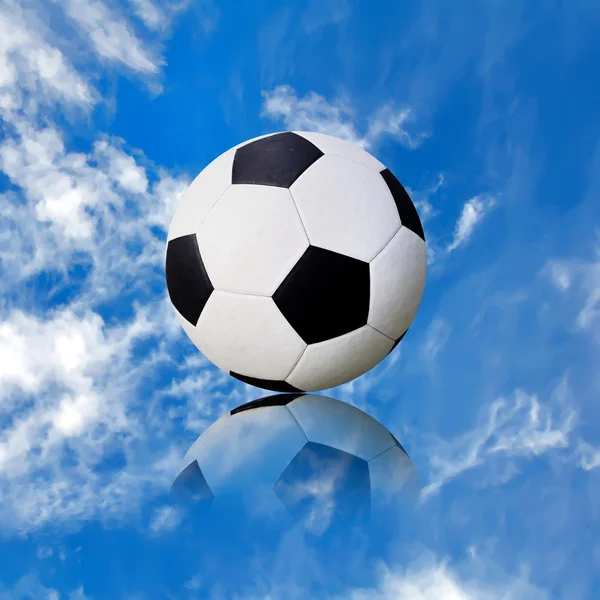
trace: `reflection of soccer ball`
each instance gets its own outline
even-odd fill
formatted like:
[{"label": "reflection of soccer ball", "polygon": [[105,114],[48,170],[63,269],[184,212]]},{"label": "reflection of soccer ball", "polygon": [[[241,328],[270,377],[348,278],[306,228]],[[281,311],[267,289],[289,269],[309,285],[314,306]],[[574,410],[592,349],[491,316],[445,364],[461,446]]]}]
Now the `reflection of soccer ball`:
[{"label": "reflection of soccer ball", "polygon": [[170,227],[166,258],[166,274],[169,294],[183,328],[200,351],[216,365],[245,382],[274,391],[316,391],[340,385],[362,375],[384,359],[405,334],[415,315],[423,292],[426,268],[426,252],[423,231],[416,209],[399,181],[377,159],[355,145],[323,134],[285,132],[259,138],[225,152],[201,172],[181,198]]},{"label": "reflection of soccer ball", "polygon": [[334,520],[338,516],[369,516],[372,503],[382,505],[401,496],[412,497],[407,492],[416,490],[418,486],[416,472],[404,449],[391,433],[376,420],[357,408],[332,398],[313,395],[281,394],[242,405],[216,421],[195,442],[184,458],[181,471],[171,488],[174,496],[194,504],[209,506],[235,496],[248,499],[255,510],[275,517],[288,514],[296,518]]}]

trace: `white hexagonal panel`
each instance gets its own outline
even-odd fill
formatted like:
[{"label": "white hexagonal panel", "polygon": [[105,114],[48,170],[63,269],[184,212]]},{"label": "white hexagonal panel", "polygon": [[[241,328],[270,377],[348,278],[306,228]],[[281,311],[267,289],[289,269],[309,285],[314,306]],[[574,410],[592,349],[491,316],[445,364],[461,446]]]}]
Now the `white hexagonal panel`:
[{"label": "white hexagonal panel", "polygon": [[395,236],[377,257],[370,263],[371,291],[368,324],[393,339],[398,339],[408,328],[412,322],[418,309],[424,289],[427,263],[426,246],[421,238],[405,227],[401,227]]},{"label": "white hexagonal panel", "polygon": [[189,464],[196,459],[208,485],[215,496],[221,493],[235,492],[256,486],[272,488],[281,474],[305,444],[306,437],[288,410],[282,406],[256,408],[243,411],[234,415],[224,415],[204,431],[185,456],[183,463]]},{"label": "white hexagonal panel", "polygon": [[293,414],[309,441],[326,445],[343,451],[368,461],[395,445],[394,441],[388,430],[376,420],[363,411],[344,402],[323,396],[313,395],[299,397],[287,405],[288,410]]},{"label": "white hexagonal panel", "polygon": [[372,155],[354,143],[349,142],[336,137],[320,133],[313,132],[295,131],[295,133],[303,137],[311,142],[321,150],[324,154],[342,157],[370,168],[378,172],[383,171],[386,167]]},{"label": "white hexagonal panel", "polygon": [[202,337],[197,328],[188,321],[175,309],[176,316],[183,329],[191,341],[198,349],[201,353],[220,369],[224,370],[224,364],[219,356],[218,357],[214,351],[213,352],[207,343]]},{"label": "white hexagonal panel", "polygon": [[197,233],[198,244],[204,264],[213,286],[218,290],[248,294],[271,296],[308,247],[309,243],[297,210],[288,190],[283,188],[255,185],[232,185],[219,200],[206,217]]},{"label": "white hexagonal panel", "polygon": [[293,184],[290,189],[311,244],[329,250],[365,261],[369,263],[389,241],[401,225],[397,209],[391,193],[381,176],[372,169],[346,159],[326,154],[308,168]]},{"label": "white hexagonal panel", "polygon": [[283,316],[271,298],[225,292],[215,290],[211,295],[201,315],[196,328],[207,349],[206,357],[227,372],[232,371],[238,374],[270,380],[283,380],[288,376],[304,350],[306,345]]},{"label": "white hexagonal panel", "polygon": [[391,351],[394,341],[367,325],[347,334],[319,343],[308,346],[286,381],[298,389],[309,392],[329,389],[361,376],[380,362]]},{"label": "white hexagonal panel", "polygon": [[211,209],[230,186],[232,181],[232,169],[235,149],[230,149],[215,159],[200,172],[180,198],[171,222],[168,234],[168,241],[182,236],[191,234],[196,232]]},{"label": "white hexagonal panel", "polygon": [[372,495],[375,502],[389,502],[401,495],[416,496],[419,490],[419,479],[413,464],[409,457],[396,444],[368,462],[371,484]]}]

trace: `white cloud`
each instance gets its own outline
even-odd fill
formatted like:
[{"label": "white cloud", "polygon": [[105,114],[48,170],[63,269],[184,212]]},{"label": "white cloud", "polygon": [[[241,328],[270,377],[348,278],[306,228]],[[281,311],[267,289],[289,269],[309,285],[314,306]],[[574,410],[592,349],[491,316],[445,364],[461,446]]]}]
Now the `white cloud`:
[{"label": "white cloud", "polygon": [[546,272],[553,284],[561,291],[566,291],[571,288],[573,275],[571,266],[566,262],[549,261],[546,267]]},{"label": "white cloud", "polygon": [[[143,313],[130,323],[107,329],[98,315],[89,312],[80,316],[68,309],[43,321],[32,316],[16,312],[0,323],[0,354],[6,367],[0,377],[0,397],[2,401],[2,412],[13,417],[0,436],[0,474],[10,478],[33,470],[47,460],[59,456],[63,446],[70,438],[82,436],[89,445],[90,457],[100,458],[104,447],[97,433],[101,427],[108,436],[107,443],[121,430],[127,431],[133,427],[126,414],[126,407],[118,390],[128,374],[122,370],[135,342],[152,334],[152,327]],[[22,397],[27,405],[35,398],[33,407],[22,415],[18,401]]]},{"label": "white cloud", "polygon": [[174,177],[164,170],[159,170],[157,174],[159,179],[152,186],[153,194],[146,199],[146,204],[147,214],[146,218],[149,225],[157,226],[166,231],[173,215],[179,198],[187,188],[192,181],[186,177]]},{"label": "white cloud", "polygon": [[348,19],[352,14],[352,8],[350,0],[310,0],[301,22],[305,31],[310,34],[314,34],[326,26],[331,25],[337,25]]},{"label": "white cloud", "polygon": [[[351,588],[345,583],[345,591],[329,596],[333,600],[541,600],[549,600],[550,593],[531,582],[528,569],[524,564],[515,575],[501,572],[495,564],[475,558],[459,563],[441,559],[421,549],[416,559],[393,565],[382,562],[375,564],[375,581],[372,586]],[[305,590],[308,586],[300,584],[289,572],[282,572],[280,580],[276,579],[272,570],[271,581],[262,579],[256,590],[248,590],[235,596],[239,600],[303,600],[313,597]],[[320,566],[313,564],[310,553],[304,548],[295,548],[295,555],[304,554],[302,565],[303,570],[316,574]],[[360,570],[365,571],[364,562]],[[362,554],[358,561],[364,561]]]},{"label": "white cloud", "polygon": [[[255,388],[246,384],[225,393],[221,390],[228,387],[229,375],[218,369],[212,368],[208,360],[202,354],[198,353],[173,366],[182,376],[173,378],[170,385],[157,392],[156,398],[167,398],[171,401],[168,414],[169,418],[179,418],[183,420],[185,429],[197,435],[233,406],[238,406],[256,398],[258,394]],[[193,402],[183,405],[174,403],[179,402],[181,398],[194,398]],[[156,418],[164,418],[163,414]]]},{"label": "white cloud", "polygon": [[[207,389],[223,387],[225,376],[205,364],[179,363],[166,386],[180,389],[178,398],[168,397],[161,386],[141,392],[163,367],[190,348],[165,294],[155,292],[164,281],[165,234],[177,199],[190,181],[155,166],[141,153],[128,150],[122,140],[99,135],[91,147],[74,151],[60,128],[53,123],[54,114],[70,117],[73,108],[88,109],[99,99],[97,93],[64,53],[79,43],[74,35],[57,37],[36,14],[37,2],[26,5],[8,0],[0,7],[0,117],[5,135],[0,141],[0,168],[10,180],[11,190],[0,195],[0,368],[0,416],[4,425],[0,434],[0,520],[3,532],[25,532],[51,522],[76,529],[83,519],[134,516],[139,506],[170,483],[187,441],[168,435],[175,423],[163,417],[169,410],[190,428],[206,426]],[[142,74],[155,73],[160,61],[134,33],[128,22],[105,3],[95,0],[71,0],[61,5],[90,43],[94,52],[114,65],[125,64]],[[185,409],[192,389],[185,382],[189,375],[197,377],[206,371],[210,374],[195,382],[190,410]],[[170,16],[184,8],[184,3],[170,7]],[[149,435],[163,439],[163,444],[149,444]],[[145,3],[145,17],[149,19],[149,3]]]},{"label": "white cloud", "polygon": [[414,189],[407,187],[407,190],[417,209],[421,221],[424,226],[432,219],[438,215],[438,212],[431,202],[431,198],[436,195],[445,183],[445,177],[443,173],[439,173],[435,182],[424,189]]},{"label": "white cloud", "polygon": [[152,53],[134,33],[129,23],[100,0],[66,0],[62,5],[66,13],[71,19],[86,35],[89,39],[91,46],[100,58],[113,62],[120,63],[138,72],[152,74],[157,73],[163,61],[156,57]]},{"label": "white cloud", "polygon": [[176,508],[172,506],[165,506],[155,510],[154,514],[150,523],[150,529],[154,534],[158,534],[172,531],[178,527],[182,520],[182,516]]},{"label": "white cloud", "polygon": [[516,577],[495,581],[464,577],[444,562],[429,560],[420,564],[412,565],[404,571],[394,571],[385,566],[381,570],[380,581],[376,588],[355,590],[340,598],[340,600],[504,600],[545,600],[550,596],[543,590],[531,584],[525,572]]},{"label": "white cloud", "polygon": [[283,121],[288,129],[299,130],[306,130],[330,134],[364,146],[365,142],[360,137],[354,125],[354,113],[346,101],[341,101],[334,105],[330,104],[324,97],[314,92],[310,92],[302,98],[298,98],[294,89],[288,85],[281,85],[270,91],[263,91],[263,116]]},{"label": "white cloud", "polygon": [[463,207],[461,214],[456,224],[452,242],[447,247],[447,252],[452,252],[469,240],[473,233],[476,227],[495,204],[495,198],[487,198],[480,196],[476,196],[466,202]]},{"label": "white cloud", "polygon": [[192,0],[183,0],[176,5],[172,5],[174,11],[181,11],[187,8],[188,6],[193,7],[193,15],[198,21],[205,35],[209,36],[215,32],[218,26],[221,13],[216,0],[203,0],[199,2]]},{"label": "white cloud", "polygon": [[323,462],[319,463],[319,469],[318,474],[308,479],[294,481],[283,487],[279,493],[284,493],[286,498],[294,504],[308,500],[310,504],[310,510],[303,520],[304,527],[315,535],[322,535],[328,530],[332,522],[336,508],[335,501],[335,493],[339,483],[346,475],[344,466],[333,460],[330,464]]},{"label": "white cloud", "polygon": [[[18,304],[0,304],[0,352],[5,366],[0,375],[1,410],[8,420],[0,439],[0,492],[3,497],[1,523],[25,531],[53,520],[76,526],[79,519],[128,515],[168,483],[184,450],[177,439],[157,448],[147,447],[147,435],[154,431],[163,435],[173,424],[163,418],[168,405],[165,389],[157,389],[151,398],[138,396],[137,388],[160,366],[171,362],[170,351],[186,340],[166,297],[146,294],[152,282],[163,281],[164,239],[177,195],[188,183],[146,164],[144,157],[126,152],[119,140],[102,139],[87,154],[68,151],[58,130],[49,126],[41,129],[16,120],[17,136],[0,143],[0,164],[18,190],[4,196],[0,209],[3,298],[16,294]],[[191,428],[206,426],[206,413],[200,417],[206,391],[227,382],[216,370],[183,361],[169,383],[179,394],[168,410],[176,411]],[[67,270],[74,264],[88,265],[88,273],[74,282],[80,288],[68,305],[52,310],[30,297],[29,277],[53,271],[56,282],[46,300],[74,286]],[[126,315],[107,323],[96,312],[103,303],[118,300]],[[116,453],[124,457],[126,466],[97,473],[95,468]],[[189,374],[201,378],[193,390],[185,382]],[[136,290],[139,304],[131,303],[130,294]],[[184,405],[193,394],[190,410]],[[144,418],[138,416],[142,405]]]},{"label": "white cloud", "polygon": [[73,591],[69,593],[69,600],[90,600],[88,596],[84,593],[84,589],[82,585],[80,587]]},{"label": "white cloud", "polygon": [[184,583],[184,587],[189,590],[195,591],[199,590],[202,586],[203,577],[200,574],[196,574],[189,579],[189,580]]},{"label": "white cloud", "polygon": [[577,448],[577,454],[578,466],[585,471],[590,471],[600,467],[600,447],[596,447],[584,441],[580,441]]},{"label": "white cloud", "polygon": [[404,146],[411,149],[418,148],[429,135],[423,132],[415,134],[410,134],[407,128],[414,119],[414,114],[412,108],[407,107],[399,109],[391,104],[386,104],[378,109],[373,115],[369,117],[369,124],[365,137],[368,146],[374,145],[375,141],[386,135],[396,139]]},{"label": "white cloud", "polygon": [[106,171],[108,176],[124,191],[136,194],[145,194],[148,188],[148,181],[145,169],[136,163],[135,159],[121,150],[121,149],[111,145],[106,141],[101,141],[96,143],[94,149],[96,157],[101,158],[105,158],[108,164]]},{"label": "white cloud", "polygon": [[347,99],[341,98],[333,105],[323,96],[311,91],[300,99],[294,88],[288,85],[280,85],[269,91],[262,91],[263,107],[262,116],[282,121],[288,130],[305,130],[319,132],[335,136],[354,143],[366,149],[372,148],[385,136],[393,137],[408,148],[416,148],[426,136],[421,133],[411,134],[405,126],[415,120],[411,109],[407,107],[397,108],[391,104],[383,105],[368,117],[364,133],[359,132],[359,120]]},{"label": "white cloud", "polygon": [[[165,490],[170,482],[172,474],[159,470],[160,462],[155,453],[147,452],[141,439],[139,444],[129,441],[120,450],[125,453],[128,463],[125,469],[104,468],[104,472],[94,469],[102,462],[97,456],[95,461],[89,454],[105,451],[107,458],[115,446],[110,444],[105,449],[93,448],[93,440],[87,440],[86,444],[75,444],[74,452],[79,461],[76,465],[68,468],[60,466],[57,455],[46,456],[37,468],[19,478],[8,480],[0,478],[4,500],[0,510],[3,532],[26,533],[52,523],[60,526],[65,533],[79,529],[83,522],[95,519],[102,521],[128,520],[132,525],[139,516],[139,507]],[[146,451],[145,465],[140,458]],[[123,432],[123,436],[131,436],[134,432]]]},{"label": "white cloud", "polygon": [[13,138],[0,143],[0,167],[26,197],[5,196],[0,214],[0,221],[4,234],[0,231],[0,246],[4,260],[3,269],[17,280],[23,280],[44,269],[64,271],[67,264],[77,256],[79,261],[90,262],[94,267],[89,277],[89,284],[97,303],[107,294],[116,295],[120,287],[129,284],[135,286],[141,285],[143,274],[162,264],[165,240],[152,231],[153,225],[166,231],[177,198],[187,185],[187,180],[176,179],[160,171],[150,187],[146,168],[124,151],[118,141],[102,140],[95,144],[91,153],[67,152],[59,130],[49,127],[39,129],[19,120]]},{"label": "white cloud", "polygon": [[575,322],[576,327],[580,330],[587,331],[600,341],[600,244],[596,244],[592,260],[549,260],[544,271],[553,283],[561,292],[573,294],[578,303],[578,307]]},{"label": "white cloud", "polygon": [[[59,590],[52,587],[47,586],[41,582],[37,572],[32,572],[20,578],[10,589],[5,588],[0,585],[0,600],[13,600],[17,599],[40,600],[60,600],[62,597]],[[81,586],[67,594],[70,600],[88,600],[84,593],[84,588]]]},{"label": "white cloud", "polygon": [[135,13],[149,29],[160,29],[165,26],[166,16],[163,11],[150,0],[129,0],[133,8]]},{"label": "white cloud", "polygon": [[177,16],[191,9],[188,19],[197,19],[201,28],[207,36],[214,32],[217,28],[220,12],[213,0],[171,0],[164,2],[156,2],[152,0],[128,0],[135,15],[145,26],[150,31],[163,34],[170,27]]},{"label": "white cloud", "polygon": [[50,547],[39,547],[36,553],[37,557],[43,560],[44,559],[49,558],[54,555],[53,554],[53,549]]},{"label": "white cloud", "polygon": [[[26,531],[42,526],[50,521],[61,524],[66,528],[77,528],[82,521],[90,518],[109,519],[135,516],[140,503],[149,501],[155,494],[164,492],[172,481],[187,445],[186,441],[167,435],[173,426],[166,407],[139,393],[138,386],[152,375],[153,365],[169,363],[168,355],[155,359],[151,356],[136,360],[120,345],[119,338],[127,340],[127,327],[121,325],[107,334],[107,343],[115,353],[97,367],[97,373],[72,373],[66,382],[48,380],[37,394],[21,394],[15,391],[8,400],[14,409],[6,414],[7,423],[0,439],[0,493],[3,498],[0,514],[3,529]],[[78,395],[67,387],[83,382],[89,375],[91,391],[85,395]],[[199,390],[195,397],[189,398],[191,407],[204,402],[206,390]],[[177,399],[185,416],[186,397]],[[113,456],[122,457],[117,466],[111,463]],[[30,375],[41,365],[31,365]],[[99,353],[92,349],[90,359]],[[157,437],[164,441],[157,446]]]},{"label": "white cloud", "polygon": [[429,464],[429,483],[423,488],[422,496],[425,500],[457,477],[475,469],[486,466],[485,476],[478,484],[497,483],[496,478],[504,482],[518,472],[517,459],[537,457],[552,451],[568,448],[571,442],[571,435],[577,423],[577,413],[572,404],[570,391],[566,377],[555,388],[549,400],[541,402],[538,397],[517,389],[511,398],[500,398],[487,407],[480,423],[468,432],[450,440],[433,439],[426,445]]},{"label": "white cloud", "polygon": [[96,91],[74,69],[62,52],[48,43],[45,39],[44,27],[34,13],[24,11],[19,3],[7,0],[0,5],[0,116],[7,119],[8,113],[22,109],[30,113],[35,111],[39,103],[58,102],[87,107],[96,102]]},{"label": "white cloud", "polygon": [[421,346],[421,353],[424,359],[431,362],[434,361],[439,352],[442,350],[450,337],[451,329],[450,325],[441,319],[434,319],[429,325],[425,334],[425,338]]},{"label": "white cloud", "polygon": [[42,320],[19,311],[14,312],[0,322],[0,359],[4,365],[0,376],[0,396],[5,402],[16,386],[27,394],[37,394],[52,383],[59,383],[74,392],[82,394],[91,390],[92,374],[102,372],[110,358],[119,348],[107,345],[103,329],[104,324],[99,316],[93,313],[88,313],[80,316],[68,309],[47,320]]},{"label": "white cloud", "polygon": [[[52,521],[77,526],[78,520],[93,517],[115,517],[134,512],[139,502],[146,501],[168,484],[182,455],[181,440],[169,440],[156,449],[148,445],[148,434],[153,431],[164,432],[172,425],[165,421],[159,393],[155,399],[138,395],[137,387],[152,375],[154,367],[170,363],[169,346],[181,341],[183,337],[170,308],[162,301],[137,308],[131,320],[107,324],[94,311],[76,304],[40,317],[13,309],[0,320],[0,354],[5,366],[0,375],[0,411],[5,423],[0,439],[0,493],[3,497],[0,520],[4,527],[26,531]],[[111,455],[125,458],[125,467],[110,467]],[[192,404],[202,403],[203,390],[199,387]],[[175,380],[187,377],[188,371],[183,364]],[[136,351],[141,342],[156,350]],[[185,396],[177,398],[179,403],[185,403]],[[139,413],[141,406],[145,417],[141,419]],[[158,410],[163,418],[155,418]],[[104,468],[97,474],[96,466]]]},{"label": "white cloud", "polygon": [[20,186],[31,200],[35,201],[35,216],[37,220],[48,223],[58,229],[57,235],[85,245],[92,237],[92,221],[88,209],[95,206],[110,206],[119,203],[119,198],[107,174],[100,170],[89,167],[85,155],[78,153],[66,153],[60,134],[57,130],[50,128],[38,130],[21,121],[17,129],[17,137],[5,141],[0,147],[0,167],[14,182]]}]

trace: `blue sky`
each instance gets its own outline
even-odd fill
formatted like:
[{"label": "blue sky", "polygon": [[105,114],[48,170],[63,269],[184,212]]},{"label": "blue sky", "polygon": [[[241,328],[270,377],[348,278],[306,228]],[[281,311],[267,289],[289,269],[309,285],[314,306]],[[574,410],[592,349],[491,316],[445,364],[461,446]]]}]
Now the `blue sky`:
[{"label": "blue sky", "polygon": [[[593,0],[362,2],[347,0],[181,2],[74,0],[46,2],[4,0],[0,12],[0,597],[56,600],[182,598],[389,600],[583,599],[600,597],[599,515],[600,495],[599,377],[600,309],[600,112],[597,107],[600,10]],[[167,300],[163,267],[166,232],[178,196],[209,161],[244,139],[285,128],[324,131],[362,144],[387,165],[413,194],[426,230],[430,263],[424,297],[413,326],[398,350],[369,374],[328,394],[366,410],[387,426],[406,447],[424,484],[415,514],[391,510],[371,539],[340,550],[324,539],[296,531],[280,538],[248,525],[244,540],[231,544],[237,524],[217,523],[211,543],[186,529],[164,498],[182,456],[205,427],[231,407],[263,395],[212,368],[185,337]]]}]

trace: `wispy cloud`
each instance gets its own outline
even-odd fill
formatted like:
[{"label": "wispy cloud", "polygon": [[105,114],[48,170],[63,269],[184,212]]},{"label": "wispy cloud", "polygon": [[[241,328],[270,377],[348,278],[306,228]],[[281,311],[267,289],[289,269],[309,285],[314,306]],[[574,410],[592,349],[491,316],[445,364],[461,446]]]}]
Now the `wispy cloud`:
[{"label": "wispy cloud", "polygon": [[150,529],[155,535],[172,531],[178,527],[182,520],[182,516],[175,506],[165,506],[155,510],[154,514],[150,523]]},{"label": "wispy cloud", "polygon": [[[107,293],[116,293],[114,276],[140,282],[139,277],[144,264],[152,270],[162,259],[163,239],[151,231],[154,226],[166,231],[175,201],[187,184],[187,180],[175,179],[164,173],[156,172],[150,191],[145,167],[139,164],[116,143],[101,140],[96,143],[91,154],[67,151],[61,133],[53,127],[37,128],[19,119],[12,137],[0,144],[0,168],[25,195],[25,199],[6,195],[0,218],[4,231],[12,231],[10,236],[0,236],[0,247],[3,251],[3,269],[14,274],[14,278],[25,279],[44,269],[61,270],[78,253],[84,252],[95,267],[89,275],[98,282],[93,293],[99,298],[109,281],[113,279],[113,285]],[[138,200],[134,207],[125,200],[133,196]]]},{"label": "wispy cloud", "polygon": [[[20,578],[10,589],[0,586],[0,600],[11,600],[17,598],[26,598],[34,600],[59,600],[63,597],[58,590],[53,587],[43,584],[37,572],[32,572]],[[79,586],[67,594],[69,600],[89,600],[85,594],[83,586]]]},{"label": "wispy cloud", "polygon": [[189,590],[196,591],[200,589],[202,585],[203,577],[199,574],[195,574],[188,580],[184,584],[184,588]]},{"label": "wispy cloud", "polygon": [[[0,441],[0,493],[3,497],[1,521],[4,526],[24,532],[52,521],[77,525],[82,519],[135,513],[136,507],[168,484],[183,450],[179,440],[158,449],[146,448],[148,432],[165,430],[165,420],[155,418],[167,401],[164,393],[145,400],[136,392],[160,365],[171,364],[171,353],[184,338],[165,295],[148,296],[150,281],[163,282],[164,238],[177,197],[189,182],[152,165],[141,154],[128,152],[121,141],[100,135],[89,152],[69,150],[61,130],[49,123],[43,126],[13,110],[4,112],[7,136],[0,142],[0,167],[13,185],[0,202],[0,274],[0,355],[5,364],[0,375],[1,412],[4,423]],[[17,73],[18,91],[32,92],[41,103],[55,80],[28,68],[13,50],[8,54]],[[182,363],[172,379],[172,386],[182,382],[193,372],[196,377],[199,367]],[[104,305],[118,301],[124,313],[119,319],[106,320],[101,315]],[[35,296],[36,280],[41,277],[52,283],[45,296]],[[197,414],[203,388],[197,385],[191,415]],[[78,100],[58,93],[49,96],[64,104]],[[182,387],[177,402],[181,408],[188,399]],[[145,403],[145,419],[139,419],[139,403]],[[203,378],[207,386],[215,385],[214,377]],[[137,288],[137,301],[131,298]]]},{"label": "wispy cloud", "polygon": [[[111,9],[101,0],[66,0],[63,7],[67,15],[78,28],[88,39],[93,49],[100,58],[112,62],[119,63],[141,73],[156,74],[164,62],[147,48],[143,41],[137,37],[132,28],[125,18]],[[148,5],[144,15],[148,16]]]},{"label": "wispy cloud", "polygon": [[367,146],[371,146],[383,136],[389,136],[395,139],[404,146],[410,149],[414,149],[420,146],[428,136],[426,132],[411,133],[410,130],[415,117],[413,109],[409,107],[399,108],[389,103],[376,110],[374,114],[367,119],[369,123],[365,136]]},{"label": "wispy cloud", "polygon": [[436,179],[432,184],[427,186],[422,189],[418,189],[406,188],[417,209],[420,219],[424,226],[433,218],[439,214],[439,210],[432,204],[432,198],[445,186],[445,177],[443,173],[438,173]]},{"label": "wispy cloud", "polygon": [[[18,311],[9,314],[0,324],[0,353],[4,366],[0,379],[0,396],[3,400],[3,410],[18,407],[6,406],[16,388],[26,394],[38,394],[52,385],[58,385],[66,391],[56,412],[50,411],[46,416],[65,436],[74,433],[99,416],[93,386],[99,375],[104,374],[117,355],[127,356],[136,340],[151,334],[152,326],[142,313],[133,322],[111,329],[105,329],[101,318],[90,310],[78,315],[72,309],[65,309],[44,320]],[[22,435],[14,442],[24,449],[28,442],[27,437]],[[6,445],[0,454],[6,458]]]},{"label": "wispy cloud", "polygon": [[43,560],[44,559],[50,558],[54,553],[53,549],[50,547],[43,546],[38,548],[37,553],[36,552],[37,557]]},{"label": "wispy cloud", "polygon": [[475,196],[465,203],[456,224],[452,241],[447,247],[447,251],[451,252],[463,245],[470,239],[475,229],[489,211],[494,207],[496,202],[494,198]]},{"label": "wispy cloud", "polygon": [[[3,496],[2,521],[5,526],[25,531],[51,520],[58,521],[90,517],[100,510],[107,514],[128,513],[153,486],[157,490],[171,478],[170,468],[165,463],[165,449],[160,453],[150,451],[141,463],[133,448],[144,448],[147,425],[139,422],[135,414],[136,396],[131,394],[143,377],[136,368],[153,358],[146,356],[136,361],[131,354],[136,343],[148,336],[154,328],[142,310],[132,322],[106,328],[98,316],[90,311],[79,316],[68,309],[43,320],[16,312],[0,323],[0,353],[5,361],[0,388],[4,426],[0,441],[0,492]],[[127,474],[108,466],[113,456],[122,456],[128,465]],[[104,474],[95,473],[95,468],[102,465]],[[26,502],[22,497],[26,489]]]},{"label": "wispy cloud", "polygon": [[324,460],[316,454],[309,458],[315,462],[314,469],[307,478],[300,476],[296,479],[283,485],[280,481],[278,492],[280,498],[284,498],[287,506],[310,506],[309,510],[305,513],[302,523],[306,529],[316,535],[322,535],[328,530],[334,519],[337,508],[336,503],[340,500],[339,490],[344,484],[344,480],[348,477],[347,466],[343,461],[334,459]]},{"label": "wispy cloud", "polygon": [[433,362],[438,354],[443,348],[449,339],[450,337],[451,329],[450,325],[443,320],[438,318],[433,320],[428,327],[420,350],[422,356],[426,361]]},{"label": "wispy cloud", "polygon": [[376,588],[354,590],[347,595],[339,598],[339,600],[437,600],[441,599],[454,600],[520,600],[524,598],[531,600],[545,600],[550,597],[547,592],[531,583],[526,570],[515,577],[506,577],[499,581],[488,581],[482,573],[479,578],[463,575],[446,561],[441,561],[434,558],[425,558],[403,570],[393,570],[384,565],[380,570],[380,581]]},{"label": "wispy cloud", "polygon": [[572,265],[565,261],[560,261],[550,260],[545,267],[545,273],[549,278],[553,285],[561,291],[566,291],[571,288],[573,281],[573,265]]},{"label": "wispy cloud", "polygon": [[[163,38],[166,30],[171,28],[176,18],[187,12],[187,18],[192,21],[198,23],[207,36],[213,33],[217,28],[220,15],[220,11],[214,0],[169,0],[165,1],[151,0],[128,0],[134,14],[152,34],[161,33]],[[154,51],[152,56],[156,57],[158,52]]]},{"label": "wispy cloud", "polygon": [[469,471],[486,466],[486,480],[492,482],[498,473],[503,482],[518,472],[517,462],[509,469],[507,464],[499,465],[495,462],[501,459],[508,463],[521,459],[540,456],[553,450],[568,448],[572,441],[571,435],[577,423],[577,412],[573,406],[567,378],[563,378],[548,401],[543,402],[536,396],[517,389],[511,398],[500,398],[487,407],[481,422],[470,431],[452,440],[432,439],[428,445],[428,452],[430,467],[429,483],[423,488],[422,495],[423,499],[430,497],[455,478]]},{"label": "wispy cloud", "polygon": [[585,471],[591,471],[600,467],[600,448],[592,445],[584,441],[580,441],[577,448],[576,453],[579,467]]},{"label": "wispy cloud", "polygon": [[591,260],[549,260],[545,268],[545,272],[555,287],[565,294],[572,294],[578,304],[575,324],[578,329],[589,332],[600,340],[599,330],[600,318],[600,244],[596,244]]},{"label": "wispy cloud", "polygon": [[366,149],[374,147],[385,135],[393,138],[406,147],[417,148],[427,136],[423,133],[411,133],[412,125],[415,118],[411,107],[397,107],[390,103],[381,106],[367,118],[367,122],[362,126],[348,99],[340,98],[334,103],[329,102],[325,97],[315,92],[309,92],[303,97],[298,97],[294,88],[289,85],[280,85],[271,90],[263,91],[263,109],[262,116],[283,121],[287,129],[315,131],[339,137],[354,143]]},{"label": "wispy cloud", "polygon": [[165,25],[166,15],[157,5],[150,0],[129,0],[133,8],[135,13],[149,29],[162,29]]},{"label": "wispy cloud", "polygon": [[6,119],[9,113],[23,110],[29,114],[35,113],[39,104],[57,101],[86,108],[92,105],[97,99],[97,94],[93,87],[73,68],[67,57],[57,48],[48,43],[45,38],[47,33],[44,26],[34,13],[24,11],[19,3],[8,0],[0,5],[0,116]]},{"label": "wispy cloud", "polygon": [[[419,553],[415,552],[403,563],[390,564],[380,560],[363,571],[367,570],[373,583],[368,587],[352,587],[348,584],[340,586],[344,591],[329,595],[332,600],[521,600],[549,600],[550,592],[532,583],[527,565],[520,565],[514,574],[503,572],[491,560],[474,557],[458,562],[439,557],[421,548]],[[255,588],[238,592],[235,597],[240,600],[257,600],[261,599],[276,600],[307,600],[313,597],[309,591],[288,573],[279,578],[273,571],[270,578],[262,578]],[[311,562],[312,555],[304,548],[297,548],[296,554],[305,554],[303,567],[316,574],[317,570]]]},{"label": "wispy cloud", "polygon": [[84,588],[85,587],[81,586],[69,593],[69,600],[92,600],[85,594],[84,589]]},{"label": "wispy cloud", "polygon": [[314,33],[329,25],[337,25],[345,21],[352,15],[353,9],[351,0],[310,0],[307,8],[302,17],[301,23],[305,31],[310,34]]}]

